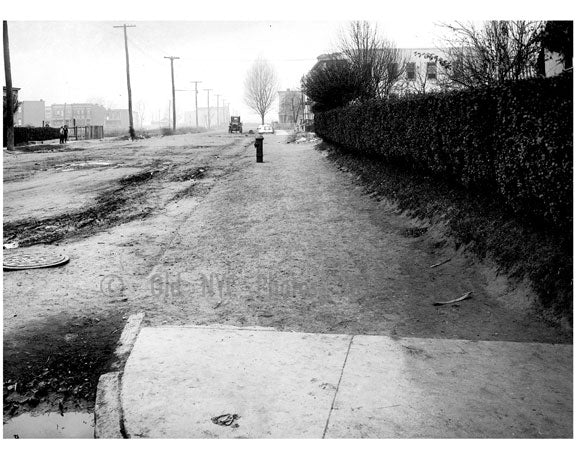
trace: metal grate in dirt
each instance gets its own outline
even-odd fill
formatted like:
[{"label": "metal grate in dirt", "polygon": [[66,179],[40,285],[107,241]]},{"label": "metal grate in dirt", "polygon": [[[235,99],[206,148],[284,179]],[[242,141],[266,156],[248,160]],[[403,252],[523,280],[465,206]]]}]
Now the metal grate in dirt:
[{"label": "metal grate in dirt", "polygon": [[69,257],[60,254],[48,253],[26,253],[21,252],[17,253],[10,253],[8,254],[4,253],[3,258],[3,269],[8,271],[13,270],[19,270],[45,268],[63,265],[69,261]]}]

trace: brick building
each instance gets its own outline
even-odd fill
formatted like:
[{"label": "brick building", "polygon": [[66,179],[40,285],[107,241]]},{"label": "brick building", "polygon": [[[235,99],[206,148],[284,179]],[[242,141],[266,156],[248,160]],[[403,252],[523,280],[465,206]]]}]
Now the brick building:
[{"label": "brick building", "polygon": [[102,106],[97,104],[83,103],[74,103],[72,104],[52,104],[50,108],[51,118],[49,122],[52,127],[56,127],[64,125],[75,126],[104,126],[106,121],[106,109]]}]

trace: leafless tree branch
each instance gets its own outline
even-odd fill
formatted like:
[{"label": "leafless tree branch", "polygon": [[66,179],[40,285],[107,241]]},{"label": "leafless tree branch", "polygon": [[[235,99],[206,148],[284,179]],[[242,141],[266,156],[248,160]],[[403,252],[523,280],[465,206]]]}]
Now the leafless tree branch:
[{"label": "leafless tree branch", "polygon": [[345,32],[341,34],[339,42],[339,51],[350,63],[357,82],[358,98],[362,101],[371,99],[388,97],[393,87],[397,83],[405,69],[405,60],[400,50],[395,46],[394,42],[380,36],[377,26],[372,25],[365,21],[352,21]]}]

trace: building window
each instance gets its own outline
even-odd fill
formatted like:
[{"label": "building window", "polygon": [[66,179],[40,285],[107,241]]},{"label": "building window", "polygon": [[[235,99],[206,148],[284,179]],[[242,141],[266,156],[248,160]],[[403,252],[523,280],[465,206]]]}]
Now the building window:
[{"label": "building window", "polygon": [[398,74],[398,64],[396,63],[390,63],[389,65],[388,63],[388,68],[389,76],[393,78],[397,76]]},{"label": "building window", "polygon": [[414,62],[410,62],[406,64],[407,79],[410,80],[415,80],[415,64]]},{"label": "building window", "polygon": [[428,62],[427,65],[427,79],[434,80],[438,79],[437,78],[437,67],[435,62]]}]

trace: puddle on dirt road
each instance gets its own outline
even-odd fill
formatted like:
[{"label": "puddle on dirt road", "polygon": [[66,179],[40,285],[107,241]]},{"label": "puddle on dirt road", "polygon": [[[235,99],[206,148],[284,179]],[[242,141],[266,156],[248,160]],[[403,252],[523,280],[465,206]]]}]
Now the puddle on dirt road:
[{"label": "puddle on dirt road", "polygon": [[25,413],[9,420],[3,425],[3,439],[16,438],[24,439],[27,438],[94,438],[94,417],[93,413],[78,412],[69,412],[62,415],[59,413],[52,412],[43,414],[36,415],[29,413]]},{"label": "puddle on dirt road", "polygon": [[60,169],[61,172],[72,171],[78,168],[102,167],[115,166],[118,165],[110,162],[94,161],[86,161],[82,162],[78,162],[62,164],[54,166],[56,169]]}]

